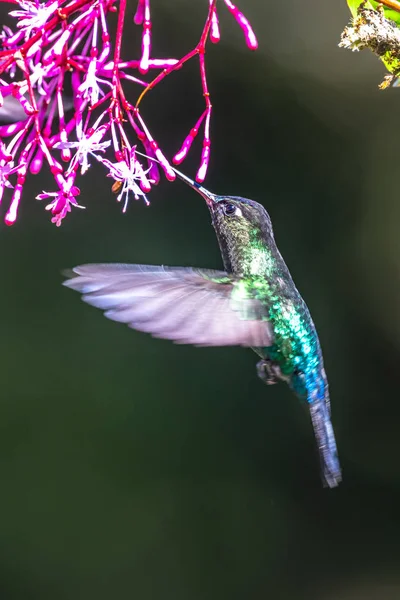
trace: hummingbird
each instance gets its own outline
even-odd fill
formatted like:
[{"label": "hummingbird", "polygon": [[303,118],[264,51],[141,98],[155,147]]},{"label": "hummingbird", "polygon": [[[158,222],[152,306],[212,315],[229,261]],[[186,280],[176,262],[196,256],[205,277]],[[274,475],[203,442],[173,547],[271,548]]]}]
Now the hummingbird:
[{"label": "hummingbird", "polygon": [[219,244],[224,266],[224,271],[187,267],[174,267],[133,264],[86,264],[72,268],[64,285],[82,293],[84,301],[104,311],[109,319],[128,324],[131,328],[182,344],[201,346],[228,346],[235,345],[252,348],[259,357],[257,372],[262,381],[269,385],[282,381],[286,382],[297,397],[308,407],[319,453],[323,486],[336,487],[341,480],[341,472],[331,418],[328,384],[317,332],[309,311],[296,287],[275,242],[270,216],[262,205],[252,200],[236,196],[216,195],[174,168],[178,177],[200,194],[207,204]]}]

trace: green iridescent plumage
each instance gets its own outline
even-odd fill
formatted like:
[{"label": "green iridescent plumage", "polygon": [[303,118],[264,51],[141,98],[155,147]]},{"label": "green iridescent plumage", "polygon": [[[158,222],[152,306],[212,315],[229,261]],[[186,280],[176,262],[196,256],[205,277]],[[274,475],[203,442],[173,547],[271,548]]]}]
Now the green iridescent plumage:
[{"label": "green iridescent plumage", "polygon": [[[260,238],[260,230],[256,228],[251,228],[246,247],[241,254],[240,260],[228,260],[229,264],[242,279],[234,286],[233,299],[250,297],[258,299],[265,308],[264,320],[270,324],[274,344],[263,349],[256,349],[259,354],[279,365],[282,375],[291,377],[297,370],[308,371],[314,364],[313,357],[319,357],[319,348],[315,330],[306,306],[294,287],[292,279],[276,247],[271,247],[271,237],[267,247]],[[304,387],[302,395],[307,395]],[[233,251],[236,257],[236,247]],[[300,392],[299,386],[295,391]]]},{"label": "green iridescent plumage", "polygon": [[289,385],[299,398],[307,402],[319,450],[323,482],[330,487],[336,486],[342,478],[330,416],[329,392],[318,337],[308,309],[296,288],[286,265],[275,243],[271,222],[268,214],[260,204],[240,197],[216,196],[177,171],[178,176],[200,193],[207,202],[222,254],[225,271],[140,265],[84,265],[73,269],[72,277],[64,284],[81,292],[85,301],[104,310],[107,317],[158,337],[170,339],[178,343],[219,346],[236,345],[251,347],[262,358],[257,365],[258,374],[267,385],[282,380]]}]

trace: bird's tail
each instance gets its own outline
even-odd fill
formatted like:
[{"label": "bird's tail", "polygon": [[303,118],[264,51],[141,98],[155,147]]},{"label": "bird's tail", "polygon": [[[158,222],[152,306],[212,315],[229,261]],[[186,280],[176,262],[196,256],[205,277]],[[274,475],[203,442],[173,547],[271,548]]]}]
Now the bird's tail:
[{"label": "bird's tail", "polygon": [[342,479],[335,438],[330,416],[329,400],[323,399],[318,399],[308,404],[315,435],[317,442],[321,465],[321,476],[325,486],[336,487]]}]

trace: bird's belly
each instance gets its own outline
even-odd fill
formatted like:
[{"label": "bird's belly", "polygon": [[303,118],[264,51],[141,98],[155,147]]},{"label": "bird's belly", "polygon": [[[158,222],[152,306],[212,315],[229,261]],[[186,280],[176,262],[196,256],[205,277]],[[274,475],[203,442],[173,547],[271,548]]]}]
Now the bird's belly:
[{"label": "bird's belly", "polygon": [[290,352],[288,357],[285,352],[275,344],[267,347],[257,348],[252,349],[261,357],[268,360],[280,369],[283,378],[290,377],[293,372],[295,371],[297,362],[296,357]]}]

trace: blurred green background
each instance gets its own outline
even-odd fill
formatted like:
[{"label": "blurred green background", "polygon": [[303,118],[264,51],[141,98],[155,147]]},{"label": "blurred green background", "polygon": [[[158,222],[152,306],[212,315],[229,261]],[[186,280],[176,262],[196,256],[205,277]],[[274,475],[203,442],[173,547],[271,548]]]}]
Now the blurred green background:
[{"label": "blurred green background", "polygon": [[[400,90],[378,91],[385,70],[374,56],[343,51],[336,46],[350,15],[345,2],[243,0],[239,3],[256,29],[261,49],[253,54],[246,49],[241,32],[221,1],[220,12],[222,42],[207,53],[214,114],[212,122],[212,160],[206,184],[214,192],[246,196],[262,202],[272,216],[277,242],[312,313],[319,332],[330,382],[334,424],[345,478],[337,490],[321,489],[312,431],[306,413],[284,385],[267,388],[256,378],[256,355],[242,348],[191,348],[153,339],[110,321],[62,286],[61,270],[84,262],[129,262],[221,268],[221,259],[205,204],[182,184],[163,182],[150,196],[150,208],[132,200],[124,216],[101,169],[94,166],[81,182],[83,211],[75,210],[58,230],[34,195],[55,186],[46,173],[27,182],[18,222],[13,228],[1,227],[0,446],[0,599],[121,600],[276,600],[400,599],[400,436],[399,369],[400,351],[400,203],[396,163],[400,148]],[[142,112],[160,143],[171,157],[200,113],[203,101],[195,62],[170,77],[143,101]],[[208,0],[152,1],[155,55],[180,56],[198,40]],[[132,24],[127,26],[123,57],[136,57],[141,39]],[[200,148],[198,143],[182,168],[191,175],[195,174]]]}]

